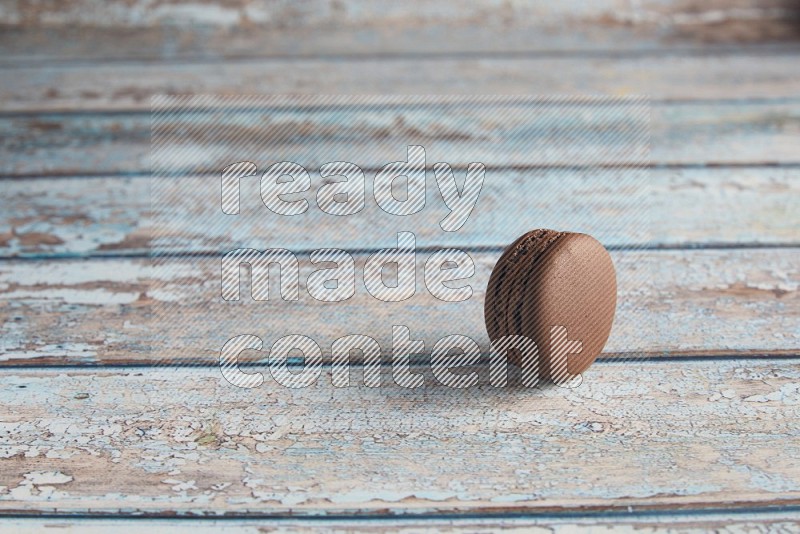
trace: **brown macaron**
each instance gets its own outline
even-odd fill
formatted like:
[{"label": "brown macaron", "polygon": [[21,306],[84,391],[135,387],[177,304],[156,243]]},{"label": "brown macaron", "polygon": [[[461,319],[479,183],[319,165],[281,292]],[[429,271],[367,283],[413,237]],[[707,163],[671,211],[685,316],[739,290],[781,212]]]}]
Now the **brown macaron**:
[{"label": "brown macaron", "polygon": [[[610,334],[616,307],[616,275],[612,260],[607,250],[595,239],[585,234],[539,229],[527,233],[513,242],[503,253],[492,271],[486,293],[484,316],[489,338],[493,341],[508,335],[522,335],[534,341],[538,349],[540,377],[563,381],[564,365],[570,376],[578,375],[588,368],[601,352]],[[519,354],[513,350],[509,356],[514,363],[520,364]]]}]

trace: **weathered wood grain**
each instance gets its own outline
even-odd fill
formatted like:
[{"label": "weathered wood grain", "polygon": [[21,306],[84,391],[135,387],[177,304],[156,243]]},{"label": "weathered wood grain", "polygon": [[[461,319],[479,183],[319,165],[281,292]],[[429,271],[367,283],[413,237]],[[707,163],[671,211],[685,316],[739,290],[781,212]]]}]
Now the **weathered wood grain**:
[{"label": "weathered wood grain", "polygon": [[[609,11],[623,17],[620,9],[630,13],[636,9],[619,0],[603,0],[589,6],[574,1],[556,5],[501,5],[478,2],[463,6],[456,6],[441,0],[427,2],[416,0],[401,4],[385,0],[370,2],[362,0],[340,3],[329,0],[307,0],[290,5],[248,1],[237,1],[220,4],[211,4],[201,1],[168,1],[157,4],[147,1],[110,0],[99,7],[88,0],[79,0],[60,4],[17,3],[4,6],[2,13],[5,23],[17,26],[40,26],[77,25],[108,27],[134,27],[165,26],[178,28],[189,25],[221,26],[266,24],[275,27],[309,28],[317,26],[339,25],[348,27],[411,25],[481,23],[488,17],[510,16],[506,22],[513,25],[537,25],[547,22],[559,24],[570,18],[597,17]],[[642,5],[640,10],[659,8],[665,15],[681,9],[680,2],[655,2],[651,0]],[[755,2],[717,2],[714,7],[757,7]],[[769,6],[774,8],[781,5],[773,1]],[[762,8],[763,15],[768,15],[767,10]]]},{"label": "weathered wood grain", "polygon": [[[590,170],[538,169],[489,171],[477,206],[462,230],[448,234],[440,231],[439,222],[448,213],[433,182],[425,210],[398,220],[379,209],[373,198],[371,178],[367,180],[366,209],[355,216],[334,219],[317,208],[314,198],[323,181],[317,175],[308,194],[310,209],[304,216],[278,217],[259,205],[258,177],[243,181],[241,194],[244,210],[240,222],[225,229],[209,223],[220,218],[217,180],[212,177],[177,179],[170,221],[164,219],[155,224],[160,234],[182,244],[176,253],[220,252],[219,245],[269,247],[277,243],[304,250],[335,246],[351,249],[374,245],[401,229],[415,233],[418,246],[502,247],[534,226],[589,232],[608,246],[688,247],[753,244],[800,244],[800,170],[792,168],[756,167],[752,168],[696,168],[650,169],[640,175],[619,169]],[[48,257],[147,254],[154,226],[150,210],[150,181],[143,177],[114,177],[48,178],[4,181],[0,230],[0,257]]]},{"label": "weathered wood grain", "polygon": [[500,58],[569,57],[646,57],[656,60],[670,56],[729,55],[733,53],[754,54],[790,51],[797,48],[796,23],[788,19],[776,19],[758,28],[756,21],[731,20],[729,24],[686,24],[681,28],[652,25],[571,26],[568,32],[558,28],[475,24],[456,26],[443,21],[436,25],[422,27],[372,28],[325,27],[313,29],[313,38],[309,38],[308,32],[291,28],[265,30],[264,25],[227,27],[192,26],[124,27],[52,26],[17,27],[0,24],[0,48],[8,53],[0,59],[0,68],[40,67],[89,65],[93,62],[110,63],[141,63],[218,62],[271,59],[296,61],[313,58],[339,60],[382,58],[386,60],[447,58],[469,60]]},{"label": "weathered wood grain", "polygon": [[[221,301],[218,257],[175,258],[154,267],[145,259],[104,259],[61,261],[7,261],[0,263],[0,359],[4,365],[189,364],[216,364],[225,341],[239,334],[255,334],[264,341],[264,353],[243,354],[243,359],[264,359],[275,340],[290,333],[311,336],[327,355],[334,339],[354,332],[376,338],[387,356],[391,347],[391,326],[408,325],[414,339],[423,339],[427,355],[437,340],[449,334],[470,335],[485,352],[489,350],[483,319],[484,290],[491,270],[500,252],[472,252],[477,273],[468,280],[475,293],[467,302],[449,303],[434,299],[421,280],[427,253],[417,253],[417,293],[406,301],[388,304],[371,297],[364,288],[362,277],[365,254],[355,254],[356,267],[355,295],[345,302],[325,303],[310,298],[304,283],[313,268],[306,253],[300,255],[300,301],[257,302],[247,299],[234,303]],[[723,354],[750,355],[796,355],[800,350],[800,248],[774,249],[639,251],[612,251],[618,274],[618,309],[604,358],[620,358]]]},{"label": "weathered wood grain", "polygon": [[98,4],[84,0],[65,3],[17,2],[0,6],[0,47],[7,52],[2,61],[26,62],[46,60],[145,59],[259,57],[268,56],[518,53],[562,51],[659,51],[727,44],[797,41],[800,10],[788,0],[711,0],[700,6],[686,0],[647,0],[634,3],[617,0],[587,2],[527,3],[472,2],[458,6],[444,1],[373,2],[320,0],[283,4],[256,2],[230,2],[210,4],[202,1],[160,2],[115,0]]},{"label": "weathered wood grain", "polygon": [[[395,110],[354,112],[346,123],[328,124],[315,122],[313,113],[283,117],[277,111],[261,110],[228,117],[205,116],[192,131],[185,116],[181,121],[188,133],[171,137],[174,158],[183,158],[185,169],[172,169],[217,174],[223,166],[246,157],[260,161],[293,160],[312,170],[324,162],[344,159],[372,169],[403,157],[408,143],[440,147],[431,157],[462,165],[476,160],[488,165],[573,165],[576,160],[598,163],[597,158],[587,160],[579,153],[581,146],[597,148],[607,141],[588,127],[625,130],[626,122],[639,120],[621,112],[615,119],[600,112],[581,119],[575,146],[559,145],[556,151],[548,139],[569,135],[569,125],[546,121],[538,125],[533,118],[506,113],[503,120],[510,124],[475,122],[461,127],[445,128],[450,121],[458,121],[458,113],[442,108],[415,112],[401,108]],[[651,160],[656,165],[794,164],[800,162],[796,148],[800,133],[800,104],[792,102],[670,104],[651,106]],[[87,175],[150,172],[150,116],[146,113],[69,114],[0,116],[0,173],[9,176],[40,176],[44,174]],[[642,135],[629,131],[630,144],[619,140],[602,162],[641,160],[641,156],[624,152],[643,145]],[[223,140],[239,138],[236,148],[227,148]],[[302,142],[313,138],[314,145]]]},{"label": "weathered wood grain", "polygon": [[[413,515],[415,519],[326,523],[334,530],[463,530],[604,528],[617,521],[587,515],[652,509],[654,515],[623,519],[628,530],[660,530],[666,517],[681,531],[731,528],[796,531],[796,513],[766,514],[763,509],[800,506],[800,364],[800,248],[613,252],[620,274],[620,309],[608,351],[577,390],[448,390],[431,382],[412,392],[399,387],[334,389],[327,374],[314,389],[289,391],[270,381],[254,392],[232,388],[213,367],[222,341],[246,329],[270,342],[289,331],[312,335],[327,353],[331,339],[352,332],[372,334],[387,349],[391,324],[403,322],[430,348],[437,338],[458,331],[477,338],[485,350],[481,307],[485,279],[501,247],[529,224],[488,210],[474,214],[475,231],[443,244],[477,247],[476,294],[464,308],[443,306],[423,291],[400,307],[377,306],[359,284],[353,301],[329,311],[306,295],[296,308],[248,305],[226,314],[219,303],[174,300],[216,292],[215,259],[187,257],[155,270],[143,258],[0,262],[0,368],[3,386],[0,426],[0,514],[232,515],[236,516]],[[489,188],[483,201],[519,213],[536,205],[548,214],[536,226],[585,226],[609,243],[675,246],[797,245],[800,82],[796,69],[799,9],[789,0],[713,0],[698,8],[683,0],[556,2],[545,5],[341,2],[318,0],[289,4],[113,1],[101,2],[0,4],[0,175],[41,180],[3,180],[0,256],[143,254],[148,242],[147,179],[123,176],[149,172],[149,97],[156,93],[650,93],[654,98],[653,159],[656,166],[747,165],[753,168],[656,169],[646,194],[622,197],[606,188],[619,169],[603,169],[600,176],[537,168],[530,154],[490,151],[477,155],[502,169],[499,182],[528,188],[571,178],[574,199],[551,192],[511,207]],[[287,224],[276,234],[293,248],[390,242],[391,225],[371,216],[358,219],[341,243]],[[430,130],[410,113],[367,119],[389,138],[365,166],[393,161],[414,133],[440,142],[455,130]],[[191,225],[204,217],[199,197],[188,197],[171,235],[185,239],[180,252],[209,252],[223,235],[198,236]],[[75,530],[163,528],[174,522],[14,520],[0,524],[0,531],[57,526]],[[409,220],[422,246],[437,247],[435,209]],[[320,525],[314,521],[259,524],[180,523],[183,528],[229,527],[294,530]],[[230,247],[272,241],[276,226],[240,227]],[[270,146],[318,167],[307,145],[288,138]],[[633,208],[650,212],[649,226],[621,224]],[[211,158],[194,160],[189,171],[217,171]],[[730,524],[722,510],[760,510]],[[542,126],[510,122],[511,136]],[[89,370],[80,366],[129,364],[144,367]],[[211,150],[191,138],[181,149]],[[760,49],[740,48],[742,42],[772,43]],[[212,365],[203,369],[174,368],[182,364]],[[662,356],[724,356],[662,360]],[[457,519],[419,517],[444,512]],[[641,355],[649,362],[618,361]],[[36,366],[76,366],[56,371]]]},{"label": "weathered wood grain", "polygon": [[800,365],[798,361],[728,360],[724,361],[598,364],[588,372],[582,385],[572,390],[476,387],[468,390],[449,389],[430,383],[412,391],[385,381],[385,387],[332,388],[328,375],[308,389],[285,389],[268,380],[259,389],[243,390],[226,383],[215,369],[147,369],[38,371],[1,370],[5,390],[0,461],[0,509],[7,513],[106,513],[268,515],[474,513],[510,512],[543,513],[701,509],[794,506],[800,501],[800,472],[795,460],[800,454]]},{"label": "weathered wood grain", "polygon": [[765,21],[785,18],[796,11],[793,4],[778,0],[710,0],[700,8],[685,0],[644,0],[633,4],[620,0],[600,0],[590,3],[568,1],[555,4],[502,4],[478,2],[457,6],[445,0],[412,0],[399,4],[390,0],[337,2],[333,0],[306,0],[289,4],[277,4],[246,0],[210,4],[201,0],[169,0],[157,3],[146,0],[110,0],[99,6],[90,0],[73,0],[68,3],[17,2],[4,5],[0,13],[3,23],[12,27],[49,27],[72,26],[130,28],[164,27],[178,30],[188,26],[212,27],[251,26],[264,25],[273,29],[327,28],[334,26],[346,28],[378,28],[439,26],[443,24],[455,27],[473,24],[497,24],[506,27],[548,27],[560,29],[567,23],[597,25],[630,24],[655,25],[722,24],[740,19],[756,24],[761,20]]},{"label": "weathered wood grain", "polygon": [[120,517],[116,518],[75,518],[67,516],[56,518],[26,517],[0,520],[0,531],[16,534],[38,533],[46,529],[54,529],[63,534],[104,534],[110,531],[122,534],[137,534],[143,530],[174,532],[178,534],[201,532],[235,532],[248,534],[313,532],[330,533],[393,532],[464,532],[477,533],[498,531],[543,534],[591,533],[611,531],[629,534],[640,533],[688,534],[713,532],[721,534],[748,532],[783,534],[792,532],[800,526],[800,515],[790,511],[722,513],[710,514],[672,513],[660,514],[656,513],[586,514],[590,517],[573,516],[565,519],[538,514],[527,517],[497,515],[483,518],[435,517],[411,518],[386,517],[382,518],[366,517],[347,519],[332,517],[308,518],[230,519],[165,519]]},{"label": "weathered wood grain", "polygon": [[322,58],[257,60],[251,59],[201,62],[151,63],[97,62],[82,64],[5,68],[1,71],[0,108],[5,111],[130,110],[149,110],[151,96],[157,94],[272,94],[289,93],[324,94],[646,94],[657,100],[700,100],[797,97],[800,81],[795,68],[798,49],[794,47],[783,51],[772,52],[742,51],[697,56],[627,57],[467,57],[326,59]]}]

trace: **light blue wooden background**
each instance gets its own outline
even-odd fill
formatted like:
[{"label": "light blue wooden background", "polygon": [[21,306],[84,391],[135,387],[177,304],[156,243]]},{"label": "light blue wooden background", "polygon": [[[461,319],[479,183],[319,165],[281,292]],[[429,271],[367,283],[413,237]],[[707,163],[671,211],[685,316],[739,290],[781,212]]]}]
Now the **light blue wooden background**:
[{"label": "light blue wooden background", "polygon": [[[539,527],[566,531],[612,525],[682,531],[727,528],[796,529],[800,502],[800,273],[800,24],[797,4],[780,0],[715,0],[699,5],[677,0],[474,3],[307,0],[302,2],[78,1],[49,3],[17,2],[0,5],[0,203],[0,374],[0,515],[0,528],[16,532],[52,525],[75,529],[208,528],[472,530]],[[651,226],[607,236],[621,275],[621,302],[636,303],[626,314],[656,328],[621,322],[583,387],[570,391],[477,391],[459,396],[433,385],[411,395],[399,388],[333,390],[325,379],[319,387],[293,392],[267,385],[253,393],[231,389],[214,366],[218,346],[186,352],[180,333],[153,327],[151,312],[172,291],[203,282],[205,276],[163,277],[149,267],[150,96],[165,93],[500,94],[649,95],[651,105],[651,188],[622,202],[650,213]],[[560,197],[558,162],[531,167],[522,162],[496,178],[521,189],[511,200],[487,189],[482,200],[517,213],[544,183],[562,209],[590,221],[607,211],[614,165],[601,175],[571,175],[570,194]],[[486,268],[524,227],[512,217],[486,217],[465,242]],[[323,335],[328,327],[311,304],[269,323],[284,330],[302,322]],[[287,224],[259,230],[306,249],[318,246],[318,237]],[[382,311],[365,299],[356,299],[343,313],[362,332]],[[425,325],[435,303],[424,298],[392,312]],[[352,247],[384,231],[379,222],[354,229]],[[196,331],[212,330],[204,308],[184,310]],[[202,250],[202,240],[187,234],[185,253]],[[436,215],[423,213],[413,223],[427,229]],[[480,324],[480,303],[476,298],[469,324]],[[634,353],[646,359],[635,362],[614,361]],[[401,116],[403,127],[414,127],[414,116]],[[380,108],[367,120],[386,121]],[[173,517],[210,518],[182,523]]]}]

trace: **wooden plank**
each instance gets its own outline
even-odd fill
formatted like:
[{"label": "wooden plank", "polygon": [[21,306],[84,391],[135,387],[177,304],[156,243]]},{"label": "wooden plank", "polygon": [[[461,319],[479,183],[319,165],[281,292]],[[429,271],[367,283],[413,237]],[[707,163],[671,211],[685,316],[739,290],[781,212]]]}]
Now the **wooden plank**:
[{"label": "wooden plank", "polygon": [[741,360],[596,364],[581,385],[574,389],[493,388],[488,385],[459,391],[430,383],[412,391],[385,381],[385,387],[333,388],[327,375],[311,388],[286,389],[269,380],[256,390],[231,387],[214,369],[149,369],[34,371],[2,370],[5,388],[0,467],[0,509],[7,513],[60,513],[180,515],[274,515],[401,514],[568,513],[796,507],[800,499],[800,475],[795,460],[800,454],[800,436],[796,422],[800,416],[800,363],[796,360]]},{"label": "wooden plank", "polygon": [[[596,17],[611,10],[626,9],[629,13],[634,9],[617,0],[602,0],[595,5],[588,6],[572,1],[558,6],[494,6],[478,3],[460,8],[441,0],[428,1],[414,0],[401,5],[385,0],[374,2],[359,0],[341,6],[330,0],[311,0],[297,6],[247,5],[235,2],[217,6],[198,1],[167,1],[155,6],[147,1],[112,0],[99,7],[86,0],[79,0],[66,5],[35,5],[19,4],[4,7],[4,22],[16,26],[52,26],[75,25],[107,27],[134,27],[206,25],[223,27],[244,23],[296,28],[335,25],[350,26],[387,26],[394,24],[430,25],[450,20],[453,24],[471,22],[476,23],[493,16],[518,14],[533,18],[530,22],[509,19],[510,24],[541,24],[547,21],[556,24],[563,23],[568,17]],[[681,8],[678,2],[662,2],[660,8],[667,12]],[[733,2],[715,2],[716,6],[736,7]],[[648,1],[641,9],[652,6],[658,2]],[[756,7],[752,1],[750,7]]]},{"label": "wooden plank", "polygon": [[723,55],[779,52],[797,48],[790,19],[765,20],[760,28],[757,21],[731,20],[729,24],[687,24],[679,26],[601,24],[585,26],[569,23],[569,31],[551,26],[539,27],[524,24],[513,27],[470,23],[456,27],[448,20],[421,27],[398,26],[379,28],[337,26],[306,29],[281,28],[267,29],[262,25],[227,27],[192,26],[121,27],[53,26],[17,27],[0,25],[0,48],[8,52],[0,60],[0,68],[8,68],[89,65],[93,62],[134,63],[224,62],[241,60],[366,59],[450,58],[473,59],[580,56],[585,57],[630,56],[655,59],[671,56]]},{"label": "wooden plank", "polygon": [[318,0],[282,5],[235,2],[210,5],[202,1],[160,2],[113,0],[99,5],[84,0],[65,3],[15,3],[1,7],[0,47],[8,53],[3,61],[127,59],[220,58],[278,56],[427,54],[524,53],[547,51],[648,50],[707,47],[716,44],[783,42],[796,40],[798,7],[782,0],[711,0],[700,6],[685,0],[646,0],[634,3],[617,0],[546,3],[471,3],[457,7],[445,1],[378,2]]},{"label": "wooden plank", "polygon": [[[327,355],[335,338],[354,333],[369,335],[378,341],[387,356],[391,347],[392,324],[408,326],[414,339],[424,339],[426,353],[445,335],[460,334],[472,337],[483,351],[489,351],[483,318],[484,288],[500,251],[471,253],[477,272],[469,281],[474,293],[468,301],[455,303],[436,300],[420,280],[429,253],[417,253],[417,293],[408,300],[389,304],[371,297],[364,288],[362,277],[365,254],[355,254],[356,276],[355,296],[334,305],[313,300],[304,288],[307,277],[314,269],[306,253],[300,254],[300,300],[296,302],[244,300],[234,303],[220,301],[218,257],[175,258],[153,267],[147,259],[98,259],[51,262],[7,261],[0,263],[0,361],[5,365],[112,365],[170,363],[217,365],[220,350],[227,340],[239,334],[255,334],[263,340],[265,352],[242,355],[247,359],[264,359],[275,340],[290,333],[311,336]],[[797,355],[800,351],[800,273],[800,248],[768,249],[640,251],[612,251],[618,274],[618,310],[604,358],[716,355]]]},{"label": "wooden plank", "polygon": [[[616,118],[599,111],[581,119],[574,132],[576,143],[553,146],[553,140],[570,136],[569,124],[559,124],[551,109],[539,124],[534,113],[505,113],[500,123],[485,122],[486,110],[475,112],[475,121],[459,126],[459,111],[450,111],[445,107],[426,110],[353,111],[346,123],[315,122],[314,112],[294,117],[267,110],[216,117],[183,117],[180,122],[189,134],[176,134],[171,140],[175,157],[184,163],[183,171],[217,174],[222,167],[247,155],[260,161],[292,160],[312,169],[327,161],[350,160],[369,170],[404,157],[407,143],[438,147],[439,152],[429,154],[454,164],[480,161],[488,166],[573,165],[576,161],[590,163],[641,161],[646,157],[624,151],[645,146],[646,139],[639,131],[626,131],[627,140],[618,140],[611,144],[593,128],[624,131],[631,121],[640,129],[643,123],[630,112],[627,117],[621,108]],[[657,165],[681,165],[796,164],[800,102],[753,102],[749,103],[705,103],[654,105],[651,109],[651,162]],[[0,173],[7,176],[76,175],[150,172],[150,117],[148,113],[100,114],[71,114],[0,116]],[[579,150],[600,147],[614,149],[593,159]],[[229,139],[238,139],[236,146],[224,144]],[[207,134],[199,137],[189,126]],[[278,132],[287,137],[274,138]]]},{"label": "wooden plank", "polygon": [[[399,227],[397,219],[380,210],[373,199],[371,178],[367,180],[366,207],[360,214],[331,224],[331,217],[317,208],[314,200],[322,181],[317,175],[307,196],[312,206],[304,216],[280,217],[259,210],[258,177],[242,182],[241,197],[245,211],[238,223],[226,226],[207,224],[218,219],[218,186],[213,178],[176,179],[172,207],[175,217],[158,221],[159,234],[182,244],[179,253],[221,252],[220,243],[228,247],[269,247],[276,243],[307,250],[331,246],[355,249],[380,242],[399,228],[415,233],[418,246],[503,247],[532,227],[564,228],[591,233],[607,246],[692,247],[701,246],[798,244],[800,223],[800,182],[795,168],[757,167],[753,168],[691,168],[651,169],[639,176],[623,169],[587,170],[541,169],[488,171],[482,193],[465,227],[448,235],[439,231],[439,223],[447,211],[433,188],[426,208],[417,214],[404,217]],[[148,254],[153,227],[150,211],[150,181],[144,178],[116,177],[46,178],[4,181],[4,206],[0,230],[0,257],[46,257]]]},{"label": "wooden plank", "polygon": [[421,27],[445,24],[460,26],[471,24],[501,24],[505,27],[560,27],[569,22],[580,24],[617,23],[622,24],[721,24],[739,19],[748,20],[755,26],[759,20],[770,20],[785,17],[796,10],[779,0],[710,0],[700,9],[685,0],[644,0],[634,5],[620,0],[601,0],[588,4],[572,0],[552,5],[520,4],[501,5],[479,2],[457,7],[444,0],[413,0],[400,4],[386,0],[351,0],[346,3],[338,3],[333,0],[308,0],[299,5],[266,5],[243,2],[209,5],[201,0],[169,0],[157,4],[144,0],[109,0],[99,7],[89,0],[74,0],[67,5],[15,3],[3,7],[3,23],[10,27],[55,27],[70,26],[130,28],[165,27],[180,29],[188,26],[219,27],[267,25],[275,29],[283,28],[370,27]]},{"label": "wooden plank", "polygon": [[318,59],[289,60],[250,59],[201,62],[151,63],[94,62],[83,64],[3,68],[4,83],[0,89],[0,108],[6,111],[149,110],[149,96],[157,94],[366,94],[604,94],[616,95],[646,94],[657,100],[696,100],[766,98],[795,98],[800,88],[800,78],[795,73],[797,46],[784,51],[766,52],[736,50],[732,52],[697,56],[625,57],[469,57]]},{"label": "wooden plank", "polygon": [[756,532],[777,533],[790,532],[800,527],[800,516],[796,512],[779,510],[771,512],[701,514],[681,513],[655,514],[605,514],[597,516],[561,518],[538,515],[531,517],[504,517],[500,514],[487,518],[377,518],[370,517],[343,519],[329,517],[296,519],[287,518],[253,519],[240,518],[232,519],[147,519],[126,517],[110,518],[75,518],[67,516],[56,518],[20,518],[4,519],[0,531],[18,534],[37,533],[47,529],[56,529],[63,534],[102,534],[111,531],[122,534],[137,534],[143,530],[159,532],[168,531],[178,534],[233,531],[248,534],[261,534],[265,532],[290,533],[313,531],[326,533],[395,532],[529,532],[539,534],[554,533],[595,532],[599,529],[627,533],[641,532],[671,534],[688,534],[714,532]]}]

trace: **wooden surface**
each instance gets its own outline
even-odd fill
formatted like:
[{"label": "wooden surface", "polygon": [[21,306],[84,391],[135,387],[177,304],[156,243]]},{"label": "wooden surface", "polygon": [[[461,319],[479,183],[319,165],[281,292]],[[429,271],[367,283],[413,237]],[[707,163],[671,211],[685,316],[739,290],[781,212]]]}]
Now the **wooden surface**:
[{"label": "wooden surface", "polygon": [[[261,336],[267,350],[277,338],[290,333],[309,333],[327,354],[334,339],[352,333],[364,333],[376,338],[387,354],[391,345],[391,323],[408,326],[416,338],[424,340],[428,352],[439,339],[455,332],[470,336],[488,352],[488,339],[483,327],[483,296],[491,268],[502,251],[472,253],[477,273],[470,281],[475,295],[464,303],[444,303],[422,290],[409,300],[390,304],[377,301],[362,289],[347,301],[334,306],[309,298],[304,283],[312,268],[307,260],[301,261],[301,301],[295,306],[276,307],[264,302],[245,302],[231,311],[230,304],[217,300],[219,259],[176,258],[154,268],[149,260],[117,258],[61,261],[7,261],[0,264],[0,271],[8,286],[1,289],[0,319],[6,327],[0,360],[5,364],[34,366],[46,363],[65,365],[116,365],[153,363],[213,364],[218,361],[220,348],[231,336],[247,332]],[[606,358],[722,355],[793,356],[800,344],[799,248],[784,248],[717,250],[612,251],[618,277],[620,306],[606,350]],[[330,313],[330,319],[310,326],[307,317]],[[357,273],[362,273],[365,255],[355,255]],[[418,272],[422,272],[427,255],[418,254]]]},{"label": "wooden surface", "polygon": [[289,390],[269,380],[256,390],[233,389],[214,369],[159,369],[2,371],[8,413],[3,424],[3,476],[11,482],[0,496],[0,509],[19,512],[131,513],[164,514],[174,511],[195,514],[237,513],[241,515],[396,514],[447,512],[478,513],[519,511],[557,513],[581,510],[640,510],[796,506],[800,503],[800,485],[795,472],[800,443],[796,422],[800,412],[800,366],[797,361],[742,360],[599,364],[586,373],[584,384],[574,390],[479,387],[457,391],[433,384],[411,391],[388,382],[380,388],[333,388],[326,372],[312,388]]},{"label": "wooden surface", "polygon": [[0,43],[10,51],[6,59],[15,61],[65,59],[80,61],[99,59],[210,59],[240,57],[277,57],[459,54],[470,56],[490,53],[575,52],[584,53],[618,51],[635,53],[741,44],[784,43],[796,40],[800,8],[788,0],[710,0],[699,6],[687,0],[644,0],[634,3],[621,0],[599,0],[589,3],[573,0],[555,3],[471,3],[460,6],[444,0],[413,0],[399,5],[391,0],[369,1],[306,0],[278,5],[248,0],[214,3],[197,0],[169,0],[155,4],[146,0],[110,0],[99,5],[88,0],[65,3],[18,2],[3,6],[4,35]]},{"label": "wooden surface", "polygon": [[[593,231],[608,246],[637,244],[650,247],[772,246],[797,244],[800,221],[798,169],[783,165],[709,168],[680,167],[654,169],[641,173],[648,187],[634,188],[630,195],[618,195],[604,184],[631,179],[625,170],[566,172],[558,169],[490,170],[478,203],[465,230],[442,239],[441,232],[434,232],[443,213],[441,207],[405,217],[403,227],[416,235],[419,246],[503,247],[528,230],[529,221],[534,219],[544,227],[578,226],[599,220],[611,204],[621,221]],[[146,255],[154,225],[150,219],[150,183],[145,176],[66,177],[43,177],[32,180],[5,180],[3,193],[7,203],[6,218],[0,222],[0,255],[7,257],[85,257],[135,255]],[[305,231],[306,227],[325,223],[326,214],[311,209],[304,217],[246,219],[238,226],[239,237],[214,226],[196,236],[191,223],[215,214],[216,207],[200,201],[203,193],[186,185],[216,178],[189,176],[175,196],[174,212],[182,216],[171,224],[169,234],[162,223],[160,233],[181,239],[181,249],[175,252],[198,253],[215,251],[211,244],[223,238],[231,247],[270,243],[280,233],[283,244],[299,251],[334,245],[349,249],[390,236],[396,229],[396,221],[371,203],[366,208],[370,216],[350,219],[348,231],[324,236]],[[536,195],[506,197],[509,188],[529,187],[529,181],[536,183]],[[645,209],[647,216],[636,218],[640,225],[627,225],[626,212]],[[258,198],[257,182],[242,185],[246,194]],[[315,198],[320,181],[313,183],[309,198]],[[508,208],[503,214],[492,209],[501,203]],[[372,197],[371,184],[367,184],[367,199]],[[569,179],[569,188],[562,187]]]},{"label": "wooden surface", "polygon": [[[526,3],[376,2],[317,0],[289,3],[114,0],[101,3],[77,2],[17,2],[0,5],[0,413],[0,531],[190,529],[389,531],[578,530],[792,532],[800,522],[800,166],[800,7],[789,0],[668,0]],[[488,165],[487,183],[467,233],[447,237],[431,232],[443,213],[427,209],[403,221],[426,253],[442,245],[466,247],[485,275],[507,243],[534,224],[569,229],[590,227],[611,249],[619,274],[621,307],[606,351],[578,389],[474,388],[460,392],[435,385],[431,375],[417,391],[395,386],[385,365],[386,388],[333,388],[327,370],[313,389],[287,390],[268,378],[258,390],[240,390],[223,381],[215,364],[224,337],[246,323],[269,345],[278,334],[301,326],[327,350],[346,320],[349,331],[372,335],[388,350],[387,314],[401,319],[428,347],[454,328],[485,345],[481,313],[484,279],[475,278],[475,296],[457,313],[424,292],[388,311],[359,291],[334,320],[314,321],[326,311],[310,298],[263,326],[263,307],[245,306],[239,324],[212,321],[214,309],[183,303],[179,321],[154,321],[182,295],[202,295],[220,239],[235,246],[277,242],[300,252],[303,273],[309,271],[308,251],[323,245],[359,249],[358,263],[395,228],[374,206],[331,241],[330,234],[305,231],[326,221],[318,211],[295,221],[265,219],[228,233],[196,232],[195,224],[207,216],[199,197],[180,195],[168,235],[181,243],[168,263],[153,270],[147,258],[154,226],[149,197],[151,95],[180,94],[346,93],[382,95],[384,103],[331,133],[319,115],[255,106],[256,138],[313,169],[327,159],[304,144],[275,138],[263,124],[302,125],[306,134],[372,170],[397,159],[396,146],[417,136],[445,145],[450,138],[481,139],[488,127],[465,111],[456,122],[446,96],[483,94],[648,95],[651,103],[648,186],[624,197],[608,187],[630,175],[621,153],[608,152],[585,171],[569,169],[591,138],[546,161],[487,145],[478,155],[453,152],[456,167],[478,157]],[[188,135],[182,147],[201,150],[179,180],[215,180],[221,154]],[[550,127],[523,114],[505,113],[505,140]],[[367,149],[336,143],[337,133],[355,134],[366,129],[384,141]],[[422,114],[402,94],[440,95]],[[619,128],[615,117],[587,112],[595,129]],[[208,347],[207,331],[220,335]]]},{"label": "wooden surface", "polygon": [[[656,165],[684,166],[693,165],[800,165],[795,143],[800,129],[800,102],[724,102],[653,105],[651,109],[651,162]],[[0,116],[0,155],[0,171],[12,177],[38,177],[44,175],[69,175],[146,174],[150,168],[150,118],[147,112],[130,113],[80,113]],[[418,130],[423,113],[405,113],[403,108],[382,114],[375,112],[361,114],[352,129],[357,132],[370,128],[387,137],[386,142],[366,152],[344,142],[331,141],[329,152],[364,154],[350,160],[369,168],[379,167],[399,157],[397,147],[414,138],[442,143],[452,131],[446,123],[441,131]],[[493,143],[482,146],[478,143],[468,155],[489,166],[531,164],[536,157],[531,153],[492,152]],[[261,154],[265,141],[285,150],[287,159],[296,158],[306,167],[314,168],[330,159],[320,160],[298,146],[255,135],[244,142],[240,150],[255,149]],[[544,128],[544,125],[527,124],[509,117],[508,135],[496,144],[500,147],[526,128]],[[568,165],[577,154],[564,149],[549,157],[542,156],[539,164]],[[200,150],[186,172],[198,171],[211,172],[213,162]],[[193,141],[202,145],[203,140],[175,138],[176,151]],[[599,127],[613,126],[611,119],[601,116],[591,122]],[[463,135],[477,138],[484,133],[477,124],[474,131],[464,131]],[[231,127],[249,133],[234,116]],[[313,130],[314,124],[312,116],[309,137],[328,132]],[[252,120],[269,120],[266,111]],[[397,123],[406,124],[406,128],[393,129]],[[238,132],[229,133],[232,139]]]},{"label": "wooden surface", "polygon": [[797,98],[800,80],[796,74],[794,48],[750,52],[743,49],[694,55],[596,58],[569,56],[562,58],[505,57],[467,60],[460,58],[384,58],[304,59],[300,61],[257,59],[175,63],[169,62],[64,64],[30,67],[28,62],[7,67],[8,78],[0,89],[0,101],[6,110],[20,113],[39,111],[149,110],[149,99],[152,94],[214,93],[219,94],[258,94],[268,88],[276,93],[368,94],[383,93],[412,94],[647,94],[656,99],[682,101],[731,99]]},{"label": "wooden surface", "polygon": [[[315,520],[311,519],[270,518],[266,519],[184,519],[178,522],[164,519],[148,519],[147,524],[158,531],[169,529],[173,532],[241,532],[257,534],[268,532],[304,532],[310,530],[328,533],[345,532],[512,532],[544,534],[558,533],[614,531],[628,533],[673,533],[677,534],[714,532],[725,533],[751,532],[786,533],[796,530],[800,517],[797,513],[774,511],[732,515],[728,513],[705,514],[700,517],[690,514],[671,514],[668,519],[656,514],[607,513],[593,517],[559,519],[540,514],[524,517],[516,515],[505,518],[474,518],[470,519],[431,517],[421,519],[369,518]],[[105,518],[80,519],[70,518],[23,518],[9,520],[0,527],[0,531],[25,534],[51,528],[66,533],[105,533],[111,529],[124,534],[140,532],[141,522],[128,522]]]}]

